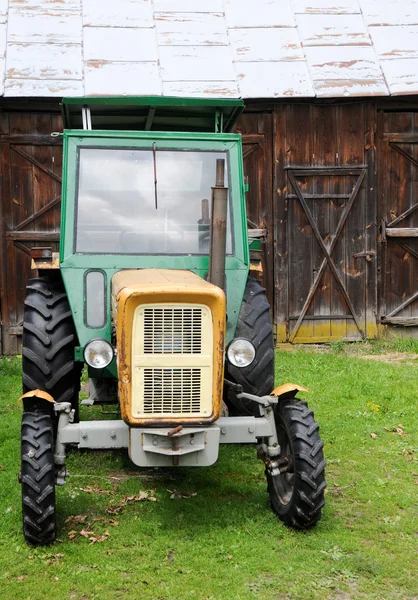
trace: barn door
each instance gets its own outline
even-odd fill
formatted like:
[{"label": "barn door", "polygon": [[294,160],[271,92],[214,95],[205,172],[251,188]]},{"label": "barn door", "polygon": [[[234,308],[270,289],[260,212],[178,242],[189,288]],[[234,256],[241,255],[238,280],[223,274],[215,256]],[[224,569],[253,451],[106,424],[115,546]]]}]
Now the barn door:
[{"label": "barn door", "polygon": [[26,281],[36,273],[30,270],[30,249],[33,245],[58,247],[60,218],[59,207],[61,192],[61,158],[62,154],[61,141],[50,137],[51,132],[62,130],[60,116],[49,113],[26,113],[3,112],[1,118],[0,152],[1,194],[1,213],[2,217],[0,225],[1,306],[3,351],[6,355],[20,352],[23,327],[23,311]]},{"label": "barn door", "polygon": [[[289,217],[292,223],[292,231],[289,238],[289,252],[293,264],[300,267],[300,279],[290,283],[292,312],[289,316],[289,342],[317,341],[328,341],[334,339],[364,339],[366,329],[364,305],[364,295],[366,280],[365,262],[374,259],[374,253],[365,249],[363,239],[353,230],[347,232],[348,219],[354,212],[354,207],[366,174],[366,168],[354,169],[341,167],[337,168],[288,169],[288,176],[294,193],[289,194]],[[312,269],[312,276],[305,279],[302,274],[307,268]]]},{"label": "barn door", "polygon": [[381,314],[382,322],[387,324],[409,326],[418,325],[418,147],[418,117],[416,112],[398,112],[383,113],[383,159],[386,166],[382,181],[383,203],[383,212],[381,224],[382,259],[382,291]]},{"label": "barn door", "polygon": [[343,340],[358,340],[376,335],[376,222],[374,196],[374,149],[368,124],[371,117],[365,104],[355,103],[349,105],[331,106],[306,105],[281,107],[277,108],[276,163],[276,186],[278,197],[276,224],[277,251],[276,259],[277,321],[277,342],[307,343]]},{"label": "barn door", "polygon": [[262,282],[267,291],[267,295],[272,309],[274,305],[274,276],[273,225],[272,154],[272,114],[268,112],[245,112],[240,118],[236,131],[242,134],[244,166],[244,173],[249,187],[246,197],[248,228],[261,230],[264,250]]}]

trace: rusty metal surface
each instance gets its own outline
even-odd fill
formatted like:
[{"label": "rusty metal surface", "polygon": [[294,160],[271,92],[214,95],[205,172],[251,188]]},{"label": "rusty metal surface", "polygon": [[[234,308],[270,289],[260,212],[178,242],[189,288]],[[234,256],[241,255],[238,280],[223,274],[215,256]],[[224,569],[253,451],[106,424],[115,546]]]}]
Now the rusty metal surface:
[{"label": "rusty metal surface", "polygon": [[212,189],[212,220],[210,232],[210,247],[209,252],[210,256],[209,263],[209,270],[208,281],[225,291],[225,268],[226,246],[227,213],[228,195],[228,188],[224,187],[225,175],[225,159],[217,159],[216,164],[216,185]]},{"label": "rusty metal surface", "polygon": [[309,393],[307,389],[297,384],[289,383],[285,383],[275,388],[271,393],[272,396],[278,396],[278,397],[291,393],[296,393],[297,391],[301,391]]},{"label": "rusty metal surface", "polygon": [[[156,269],[123,270],[114,275],[112,282],[113,310],[118,312],[114,316],[116,323],[116,330],[119,380],[118,385],[122,418],[128,425],[149,427],[186,426],[201,425],[215,421],[221,415],[224,369],[224,361],[226,318],[226,304],[225,295],[223,291],[189,271]],[[199,303],[207,305],[212,312],[213,341],[212,414],[207,417],[187,417],[141,418],[134,417],[132,413],[132,340],[134,312],[140,304],[154,304],[159,302]]]}]

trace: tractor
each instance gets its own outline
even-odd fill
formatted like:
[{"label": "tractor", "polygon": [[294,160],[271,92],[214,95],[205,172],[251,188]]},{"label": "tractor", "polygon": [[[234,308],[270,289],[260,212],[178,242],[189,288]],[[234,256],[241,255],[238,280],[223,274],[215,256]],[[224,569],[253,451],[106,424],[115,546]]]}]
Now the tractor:
[{"label": "tractor", "polygon": [[[60,240],[59,253],[52,247],[32,247],[32,267],[39,275],[27,281],[22,349],[23,411],[21,430],[21,473],[23,535],[29,545],[45,545],[57,538],[56,487],[64,484],[69,474],[65,463],[69,452],[78,449],[127,449],[132,462],[139,467],[205,467],[216,463],[220,444],[254,444],[264,465],[271,508],[286,525],[303,530],[314,526],[321,517],[325,487],[323,444],[311,409],[295,395],[305,388],[288,382],[274,389],[274,336],[269,304],[259,278],[260,241],[248,235],[241,135],[231,132],[243,108],[242,100],[156,97],[63,98],[63,133],[50,134],[63,137],[63,161]],[[116,419],[80,420],[79,396],[82,371],[88,374],[88,397],[80,404],[112,406]]]}]

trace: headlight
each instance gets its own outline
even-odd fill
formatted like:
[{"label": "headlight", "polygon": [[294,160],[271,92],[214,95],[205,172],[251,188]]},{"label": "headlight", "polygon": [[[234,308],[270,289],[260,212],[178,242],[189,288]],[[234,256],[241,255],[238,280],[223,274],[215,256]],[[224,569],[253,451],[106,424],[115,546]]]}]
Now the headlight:
[{"label": "headlight", "polygon": [[84,349],[84,360],[89,366],[98,369],[102,369],[108,366],[112,361],[114,354],[113,348],[109,342],[103,339],[96,339],[87,344]]},{"label": "headlight", "polygon": [[255,349],[252,343],[244,338],[238,338],[233,340],[229,346],[227,352],[227,356],[230,363],[235,366],[241,368],[249,366],[253,361],[255,357]]}]

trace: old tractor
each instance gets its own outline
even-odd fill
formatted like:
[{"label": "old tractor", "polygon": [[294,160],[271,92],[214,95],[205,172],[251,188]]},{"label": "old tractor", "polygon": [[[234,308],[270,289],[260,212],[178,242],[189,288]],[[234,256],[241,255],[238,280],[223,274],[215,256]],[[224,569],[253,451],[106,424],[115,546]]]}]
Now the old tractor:
[{"label": "old tractor", "polygon": [[[21,432],[21,473],[23,532],[28,544],[43,545],[56,538],[56,486],[66,483],[66,457],[74,449],[128,449],[130,460],[139,467],[204,467],[216,462],[220,444],[254,443],[265,470],[272,509],[286,525],[299,529],[311,528],[320,519],[325,486],[322,444],[312,412],[296,395],[301,386],[288,383],[274,389],[274,346],[272,322],[264,288],[252,273],[247,223],[241,135],[230,133],[244,105],[235,99],[188,99],[155,97],[66,98],[62,101],[64,132],[51,135],[63,136],[63,171],[60,253],[44,247],[32,249],[32,266],[39,274],[27,283],[23,332],[23,414]],[[84,405],[114,405],[115,419],[79,421],[80,380],[84,364],[88,372],[89,396]]]}]

